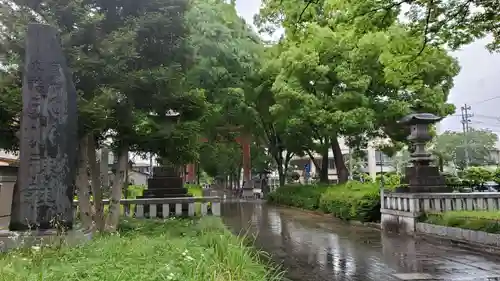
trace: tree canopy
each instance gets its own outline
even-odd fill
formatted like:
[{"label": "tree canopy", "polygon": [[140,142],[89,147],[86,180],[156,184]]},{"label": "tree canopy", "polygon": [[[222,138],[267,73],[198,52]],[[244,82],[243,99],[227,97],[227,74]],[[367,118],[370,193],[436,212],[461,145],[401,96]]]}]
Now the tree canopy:
[{"label": "tree canopy", "polygon": [[498,137],[495,133],[485,130],[471,129],[468,133],[447,131],[436,137],[432,144],[432,149],[444,162],[452,164],[460,170],[466,168],[467,163],[471,166],[478,166],[490,164],[494,164],[490,156],[491,152],[495,150]]},{"label": "tree canopy", "polygon": [[[17,141],[15,136],[19,126],[20,96],[25,29],[28,22],[40,22],[52,24],[60,30],[63,44],[79,95],[80,136],[100,140],[111,137],[118,155],[124,155],[130,150],[158,154],[163,163],[177,166],[200,161],[202,169],[210,176],[239,179],[241,167],[241,147],[234,141],[238,137],[251,136],[253,172],[257,173],[273,168],[278,170],[282,185],[286,180],[290,161],[294,155],[313,159],[322,181],[328,181],[328,150],[332,151],[340,181],[347,180],[348,173],[341,144],[344,140],[358,155],[374,137],[390,138],[395,147],[406,141],[407,129],[397,125],[397,120],[410,112],[425,111],[444,117],[454,112],[454,106],[446,102],[454,77],[460,71],[456,60],[447,54],[443,42],[453,45],[453,39],[431,40],[422,48],[426,30],[416,28],[422,24],[415,9],[410,9],[408,24],[397,19],[401,7],[388,0],[373,0],[359,1],[345,0],[308,2],[289,0],[266,0],[256,21],[262,30],[277,25],[283,25],[286,35],[276,44],[267,46],[246,22],[237,15],[234,2],[219,0],[144,0],[46,0],[35,3],[18,0],[0,0],[0,25],[4,26],[0,38],[0,57],[5,58],[0,75],[0,124],[5,132],[0,142],[1,148],[16,149]],[[314,159],[317,154],[324,156],[322,162]],[[425,6],[421,2],[406,1],[411,4]],[[442,8],[430,7],[443,13]]]},{"label": "tree canopy", "polygon": [[[308,0],[304,1],[294,0],[264,0],[260,13],[256,18],[262,31],[272,31],[281,25],[291,32],[301,28],[304,23],[318,20],[322,22],[335,21],[340,18],[356,25],[362,26],[362,22],[368,21],[380,26],[391,22],[398,16],[409,28],[420,33],[421,51],[428,45],[440,46],[445,44],[452,49],[456,49],[477,39],[492,35],[493,39],[487,46],[490,51],[500,51],[500,28],[497,24],[500,20],[500,3],[496,1],[464,0],[437,1],[431,0],[368,0],[359,1],[353,0]],[[325,13],[326,7],[335,12],[341,12],[341,17],[337,13],[333,18],[330,13]]]},{"label": "tree canopy", "polygon": [[[332,149],[340,181],[347,181],[347,169],[342,156],[339,140],[344,139],[348,145],[356,149],[364,148],[372,137],[390,137],[395,143],[406,140],[406,130],[397,126],[396,121],[412,111],[427,111],[444,117],[454,112],[454,106],[445,102],[453,84],[452,80],[459,70],[458,63],[439,46],[432,46],[421,51],[420,35],[397,20],[396,14],[374,17],[358,17],[351,19],[352,12],[362,6],[366,9],[377,8],[377,1],[319,1],[309,9],[292,1],[265,1],[258,21],[263,28],[268,24],[282,24],[285,29],[285,36],[277,47],[279,55],[275,59],[276,76],[270,87],[276,102],[271,108],[274,115],[286,116],[286,124],[294,127],[293,131],[312,137],[295,146],[307,151],[317,151],[324,154],[327,148]],[[346,9],[338,9],[342,2]]]}]

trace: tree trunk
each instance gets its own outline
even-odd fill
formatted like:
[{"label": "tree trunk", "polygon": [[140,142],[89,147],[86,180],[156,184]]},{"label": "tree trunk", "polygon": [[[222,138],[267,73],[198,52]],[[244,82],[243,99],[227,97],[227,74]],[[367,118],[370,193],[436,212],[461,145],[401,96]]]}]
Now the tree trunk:
[{"label": "tree trunk", "polygon": [[310,159],[313,163],[313,164],[318,172],[322,171],[321,170],[321,166],[317,163],[315,158],[311,151],[310,150],[306,150],[306,152],[308,155]]},{"label": "tree trunk", "polygon": [[95,139],[93,134],[89,134],[88,139],[88,149],[87,151],[91,177],[91,184],[93,197],[94,211],[94,220],[98,231],[104,231],[105,223],[104,213],[102,199],[103,201],[102,187],[100,166],[97,162],[96,151]]},{"label": "tree trunk", "polygon": [[320,183],[328,184],[329,183],[328,174],[329,164],[328,149],[329,151],[328,146],[325,146],[325,147],[322,152],[322,159],[321,164],[320,175],[319,179]]},{"label": "tree trunk", "polygon": [[283,162],[285,161],[284,160],[282,154],[282,150],[274,150],[272,154],[271,152],[272,157],[273,157],[277,167],[279,180],[279,186],[281,187],[285,185],[286,181],[286,177],[287,171],[283,164],[287,164]]},{"label": "tree trunk", "polygon": [[293,156],[293,153],[290,153],[288,151],[285,157],[283,167],[284,165],[284,173],[285,173],[284,175],[286,179],[286,177],[288,172],[289,164]]},{"label": "tree trunk", "polygon": [[279,186],[281,187],[285,185],[286,181],[286,171],[280,163],[277,168],[278,170],[279,182]]},{"label": "tree trunk", "polygon": [[342,153],[338,139],[334,137],[331,144],[336,169],[338,177],[338,183],[344,183],[348,181],[349,173],[344,161]]},{"label": "tree trunk", "polygon": [[122,193],[122,190],[125,179],[125,172],[128,166],[128,147],[125,145],[118,149],[118,158],[116,170],[114,177],[109,208],[109,213],[106,227],[111,231],[115,231],[118,225],[120,216],[120,201]]},{"label": "tree trunk", "polygon": [[88,147],[88,137],[86,136],[80,140],[78,150],[78,165],[76,179],[76,185],[78,192],[79,211],[81,220],[84,228],[89,230],[93,225],[90,198],[90,194],[88,172],[87,170],[88,166],[88,157],[87,153]]}]

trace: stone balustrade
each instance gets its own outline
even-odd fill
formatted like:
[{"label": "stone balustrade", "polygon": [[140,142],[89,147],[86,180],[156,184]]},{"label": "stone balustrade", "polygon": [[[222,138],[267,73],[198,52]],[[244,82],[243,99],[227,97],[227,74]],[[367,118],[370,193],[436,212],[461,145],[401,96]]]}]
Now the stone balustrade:
[{"label": "stone balustrade", "polygon": [[418,217],[425,213],[451,211],[500,210],[500,193],[488,192],[464,193],[391,193],[385,191],[381,193],[381,222],[382,228],[403,230],[411,233],[415,231],[415,227]]},{"label": "stone balustrade", "polygon": [[[179,216],[204,216],[208,215],[219,216],[221,215],[221,197],[181,197],[177,198],[153,198],[131,199],[120,199],[120,205],[124,207],[124,210],[136,210],[126,215],[138,218],[167,218],[172,215]],[[77,216],[77,212],[78,201],[74,200],[75,212],[75,217]],[[103,205],[109,205],[110,200],[103,200]],[[186,208],[188,212],[184,212]]]}]

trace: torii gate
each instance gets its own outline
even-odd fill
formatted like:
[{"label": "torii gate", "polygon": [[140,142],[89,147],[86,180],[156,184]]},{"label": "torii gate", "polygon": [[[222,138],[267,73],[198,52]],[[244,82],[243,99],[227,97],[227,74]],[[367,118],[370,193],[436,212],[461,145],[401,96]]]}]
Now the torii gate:
[{"label": "torii gate", "polygon": [[[250,183],[251,177],[251,166],[250,143],[250,136],[239,136],[234,139],[238,143],[242,146],[243,179],[246,183]],[[186,166],[186,170],[185,181],[192,183],[196,180],[196,164],[192,163]],[[242,127],[222,128],[218,129],[228,129],[234,131],[241,128]],[[208,138],[203,138],[199,140],[202,142],[208,142]]]}]

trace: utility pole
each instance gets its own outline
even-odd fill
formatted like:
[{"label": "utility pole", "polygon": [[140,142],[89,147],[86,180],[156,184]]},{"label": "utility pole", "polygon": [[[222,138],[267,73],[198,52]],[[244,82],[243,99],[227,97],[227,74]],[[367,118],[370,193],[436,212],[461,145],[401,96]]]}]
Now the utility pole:
[{"label": "utility pole", "polygon": [[469,144],[468,140],[469,124],[472,120],[468,119],[474,116],[468,112],[472,109],[471,108],[470,105],[464,104],[465,105],[461,107],[461,121],[463,129],[464,137],[464,141],[465,161],[465,168],[468,168],[470,159],[469,158]]}]

